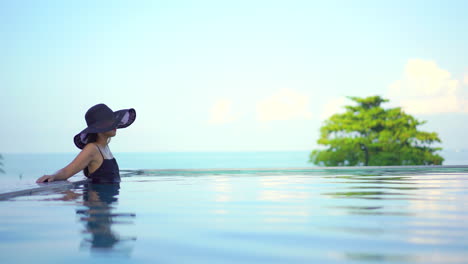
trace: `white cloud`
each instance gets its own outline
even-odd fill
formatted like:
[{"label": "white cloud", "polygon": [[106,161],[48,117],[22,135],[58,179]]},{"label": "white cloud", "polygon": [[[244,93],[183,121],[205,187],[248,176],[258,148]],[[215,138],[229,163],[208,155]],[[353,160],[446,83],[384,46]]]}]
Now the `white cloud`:
[{"label": "white cloud", "polygon": [[335,98],[331,100],[326,104],[324,106],[320,115],[320,120],[324,120],[337,113],[343,112],[345,111],[344,107],[347,103],[347,99],[344,97],[338,97],[340,98]]},{"label": "white cloud", "polygon": [[439,67],[434,61],[418,59],[410,59],[406,65],[403,78],[394,82],[389,88],[389,96],[392,101],[396,101],[406,111],[412,114],[428,114],[437,113],[460,112],[468,112],[467,106],[468,102],[463,96],[464,92],[460,81],[453,79],[450,72]]},{"label": "white cloud", "polygon": [[209,123],[214,124],[223,124],[232,122],[236,120],[238,118],[233,114],[232,105],[232,101],[227,99],[218,99],[214,104],[211,109]]},{"label": "white cloud", "polygon": [[267,121],[282,120],[305,119],[309,119],[313,116],[309,110],[309,97],[298,92],[290,89],[281,89],[272,95],[258,102],[256,107],[257,115],[257,120],[264,122]]},{"label": "white cloud", "polygon": [[468,70],[464,75],[464,82],[463,80],[465,86],[466,84],[468,87]]}]

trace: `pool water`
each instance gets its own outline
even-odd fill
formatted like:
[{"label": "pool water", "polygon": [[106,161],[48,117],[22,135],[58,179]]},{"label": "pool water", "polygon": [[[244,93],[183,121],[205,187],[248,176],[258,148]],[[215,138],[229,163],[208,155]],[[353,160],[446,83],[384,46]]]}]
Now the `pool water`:
[{"label": "pool water", "polygon": [[464,168],[428,169],[345,170],[285,170],[181,171],[164,172],[147,170],[127,174],[119,185],[96,185],[88,184],[66,191],[43,193],[39,195],[18,197],[0,202],[0,254],[2,263],[108,263],[213,263],[468,263],[468,170]]}]

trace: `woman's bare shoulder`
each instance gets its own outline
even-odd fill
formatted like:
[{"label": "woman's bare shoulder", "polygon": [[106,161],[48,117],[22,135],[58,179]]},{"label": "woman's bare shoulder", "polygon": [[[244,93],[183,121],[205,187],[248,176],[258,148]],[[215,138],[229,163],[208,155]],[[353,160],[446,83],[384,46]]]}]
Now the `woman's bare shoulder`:
[{"label": "woman's bare shoulder", "polygon": [[99,150],[98,149],[97,145],[94,143],[89,143],[82,149],[81,153],[85,154],[86,155],[93,155],[97,154]]}]

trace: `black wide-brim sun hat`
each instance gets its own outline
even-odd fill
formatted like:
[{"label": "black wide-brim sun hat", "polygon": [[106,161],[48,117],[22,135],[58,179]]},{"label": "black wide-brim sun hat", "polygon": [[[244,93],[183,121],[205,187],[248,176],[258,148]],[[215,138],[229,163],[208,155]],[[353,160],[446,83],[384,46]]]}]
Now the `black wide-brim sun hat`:
[{"label": "black wide-brim sun hat", "polygon": [[81,132],[74,136],[74,143],[79,149],[83,149],[89,141],[88,135],[91,133],[101,133],[109,131],[116,129],[125,128],[129,126],[135,121],[136,117],[136,112],[133,108],[120,110],[113,112],[109,107],[104,104],[99,104],[92,107],[86,112],[85,117],[86,122],[88,127],[81,131]]}]

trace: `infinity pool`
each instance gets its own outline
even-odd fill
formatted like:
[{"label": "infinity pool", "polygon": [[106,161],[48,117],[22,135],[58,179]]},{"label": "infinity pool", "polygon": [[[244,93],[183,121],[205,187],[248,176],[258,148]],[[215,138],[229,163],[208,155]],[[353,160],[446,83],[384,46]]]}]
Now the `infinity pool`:
[{"label": "infinity pool", "polygon": [[325,170],[283,170],[141,171],[127,171],[121,185],[96,185],[86,184],[70,190],[11,198],[0,202],[0,253],[1,263],[225,263],[468,263],[468,168],[432,168],[421,169]]}]

